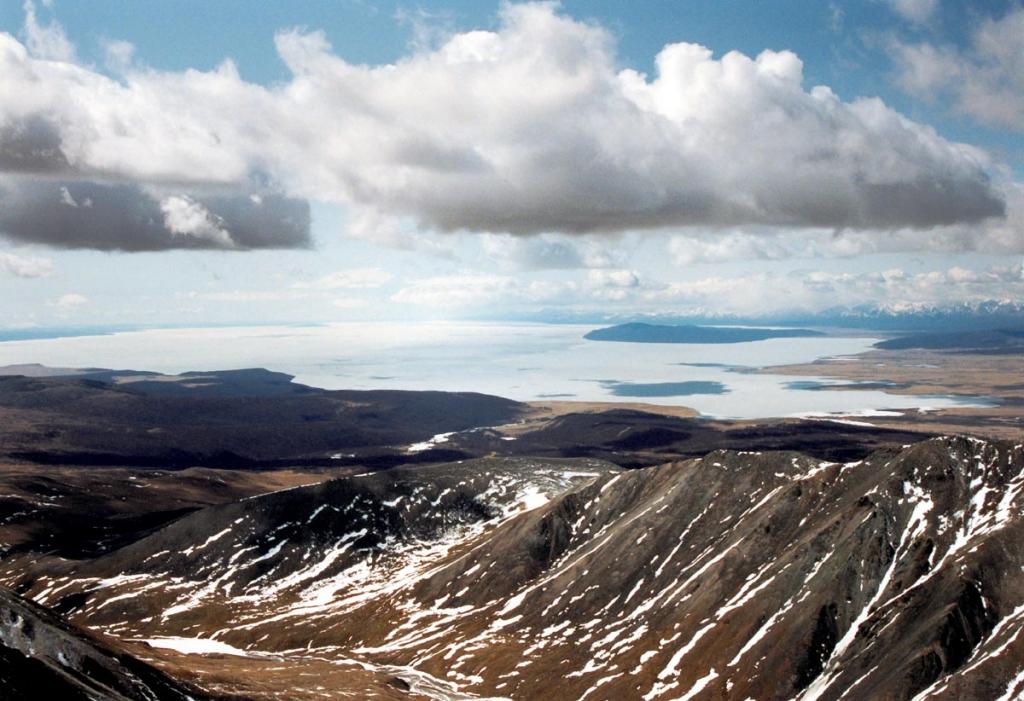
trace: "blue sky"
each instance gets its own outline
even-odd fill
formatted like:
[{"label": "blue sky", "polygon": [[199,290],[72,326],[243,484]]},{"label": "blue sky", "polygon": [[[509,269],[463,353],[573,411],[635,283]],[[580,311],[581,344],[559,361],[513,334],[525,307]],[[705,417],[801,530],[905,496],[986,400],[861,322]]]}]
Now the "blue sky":
[{"label": "blue sky", "polygon": [[558,6],[457,2],[408,4],[350,0],[330,2],[53,2],[0,5],[0,32],[7,32],[0,103],[0,325],[8,327],[109,324],[308,322],[360,319],[712,313],[754,315],[868,304],[900,308],[986,300],[1021,301],[1024,233],[1024,8],[1017,2],[960,3],[935,0],[871,0],[864,2],[564,2]]}]

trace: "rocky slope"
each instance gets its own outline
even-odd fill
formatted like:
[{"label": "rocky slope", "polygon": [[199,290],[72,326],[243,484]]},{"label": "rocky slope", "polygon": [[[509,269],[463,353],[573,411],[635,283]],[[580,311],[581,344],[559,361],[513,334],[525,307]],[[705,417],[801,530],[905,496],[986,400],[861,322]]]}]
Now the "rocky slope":
[{"label": "rocky slope", "polygon": [[1024,493],[1024,445],[946,438],[879,452],[856,462],[824,462],[795,453],[715,451],[702,458],[628,471],[595,460],[489,459],[356,476],[197,511],[124,548],[91,560],[25,563],[4,573],[4,581],[77,623],[104,631],[171,671],[189,667],[194,681],[218,692],[244,692],[248,698],[365,698],[375,694],[453,699],[473,696],[524,699],[1011,699],[1024,695]]},{"label": "rocky slope", "polygon": [[350,472],[344,468],[327,471],[278,470],[274,471],[219,470],[199,468],[171,471],[147,469],[82,469],[78,467],[7,465],[0,462],[0,559],[40,554],[78,559],[91,558],[133,542],[183,516],[206,506],[230,502],[284,488],[319,482]]},{"label": "rocky slope", "polygon": [[626,409],[610,409],[602,412],[563,414],[530,429],[513,432],[514,440],[487,430],[455,433],[439,447],[477,454],[585,457],[607,460],[626,467],[645,467],[702,455],[716,449],[759,451],[793,450],[826,460],[847,461],[865,457],[879,448],[904,445],[929,438],[928,434],[887,429],[847,422],[788,419],[734,422],[667,416]]},{"label": "rocky slope", "polygon": [[199,701],[210,697],[194,688],[174,680],[164,673],[122,652],[117,652],[90,636],[66,625],[51,613],[9,592],[0,591],[0,690],[3,698],[9,701],[40,699],[58,699],[69,701],[150,701],[154,699],[173,701]]}]

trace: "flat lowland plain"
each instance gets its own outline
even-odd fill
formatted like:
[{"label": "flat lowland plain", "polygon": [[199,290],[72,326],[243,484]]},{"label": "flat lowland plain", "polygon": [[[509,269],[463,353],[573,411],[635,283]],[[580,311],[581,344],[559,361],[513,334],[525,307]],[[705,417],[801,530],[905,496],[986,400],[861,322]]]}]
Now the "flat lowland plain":
[{"label": "flat lowland plain", "polygon": [[[910,429],[936,433],[960,433],[995,438],[1018,439],[1024,434],[1024,353],[986,353],[961,350],[939,350],[908,349],[904,350],[875,350],[854,356],[824,359],[805,364],[765,367],[761,372],[799,377],[809,376],[864,383],[887,383],[886,392],[904,395],[945,395],[990,398],[995,406],[950,408],[930,411],[904,411],[898,416],[872,416],[867,419],[870,423],[891,428]],[[857,391],[856,386],[829,388]]]}]

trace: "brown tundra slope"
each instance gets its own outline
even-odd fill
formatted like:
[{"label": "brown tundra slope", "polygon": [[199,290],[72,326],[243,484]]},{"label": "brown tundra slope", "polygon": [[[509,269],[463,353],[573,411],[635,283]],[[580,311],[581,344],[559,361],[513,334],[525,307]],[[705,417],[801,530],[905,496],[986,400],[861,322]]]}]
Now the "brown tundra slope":
[{"label": "brown tundra slope", "polygon": [[[792,453],[714,452],[703,458],[628,471],[594,460],[486,459],[352,477],[203,509],[117,551],[87,561],[9,560],[4,582],[83,626],[99,629],[170,671],[217,693],[236,692],[251,698],[359,698],[384,697],[554,699],[872,699],[1012,699],[1024,696],[1024,445],[942,437],[848,463],[829,463]],[[211,649],[215,640],[220,655],[184,655],[164,648]],[[369,677],[383,686],[359,688]]]}]

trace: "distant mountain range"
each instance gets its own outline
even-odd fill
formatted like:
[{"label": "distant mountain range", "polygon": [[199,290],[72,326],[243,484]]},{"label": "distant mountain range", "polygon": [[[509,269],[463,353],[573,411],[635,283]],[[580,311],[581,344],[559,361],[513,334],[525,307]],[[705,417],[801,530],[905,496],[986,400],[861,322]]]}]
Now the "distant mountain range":
[{"label": "distant mountain range", "polygon": [[981,330],[1008,327],[1024,327],[1024,303],[1001,301],[985,301],[974,303],[962,303],[954,305],[895,305],[887,306],[865,305],[827,310],[819,314],[806,317],[832,321],[837,327],[913,331],[954,331]]},{"label": "distant mountain range", "polygon": [[609,313],[575,312],[553,309],[520,318],[524,320],[558,323],[619,324],[638,322],[653,324],[694,325],[723,325],[845,328],[872,331],[911,332],[987,330],[1002,328],[1024,328],[1024,303],[1005,301],[985,301],[950,305],[860,305],[849,307],[837,307],[815,312],[785,312],[756,315],[727,314],[708,309],[698,309],[680,313],[660,313],[642,314],[634,312]]}]

